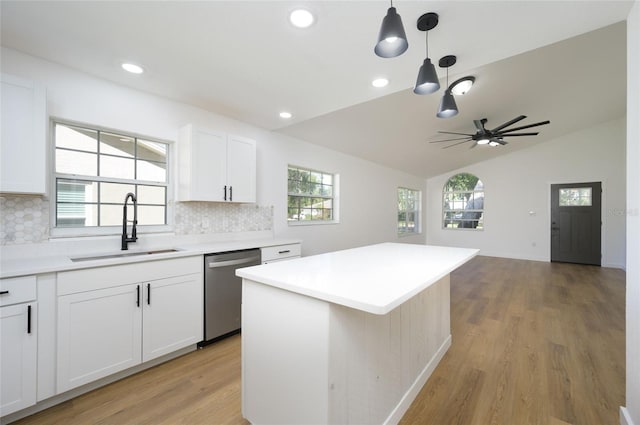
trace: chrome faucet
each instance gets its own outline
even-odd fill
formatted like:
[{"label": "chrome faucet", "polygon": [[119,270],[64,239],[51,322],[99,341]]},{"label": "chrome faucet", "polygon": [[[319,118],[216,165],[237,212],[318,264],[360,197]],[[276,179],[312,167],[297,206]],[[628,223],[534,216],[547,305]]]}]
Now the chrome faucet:
[{"label": "chrome faucet", "polygon": [[[128,250],[128,242],[137,242],[137,200],[136,196],[132,193],[128,193],[125,198],[123,208],[123,218],[122,239],[122,243],[121,250]],[[134,210],[134,215],[132,225],[131,237],[128,236],[127,231],[127,202],[130,197],[133,204]]]}]

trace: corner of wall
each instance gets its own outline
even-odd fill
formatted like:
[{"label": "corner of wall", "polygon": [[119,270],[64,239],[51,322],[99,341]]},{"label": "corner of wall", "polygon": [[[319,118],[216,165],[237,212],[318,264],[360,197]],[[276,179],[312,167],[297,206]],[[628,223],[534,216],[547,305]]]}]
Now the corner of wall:
[{"label": "corner of wall", "polygon": [[629,414],[628,410],[624,407],[620,406],[620,425],[635,425],[632,419]]}]

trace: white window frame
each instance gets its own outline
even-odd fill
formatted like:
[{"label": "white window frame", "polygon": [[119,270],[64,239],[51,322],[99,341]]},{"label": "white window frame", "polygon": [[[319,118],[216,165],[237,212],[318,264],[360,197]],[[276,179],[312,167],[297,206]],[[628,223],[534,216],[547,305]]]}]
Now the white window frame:
[{"label": "white window frame", "polygon": [[[441,204],[442,206],[441,225],[444,230],[461,231],[484,231],[484,214],[485,210],[484,205],[484,195],[485,197],[484,181],[482,190],[475,190],[475,188],[471,190],[459,190],[447,191],[446,188],[450,180],[460,174],[468,174],[474,176],[481,182],[483,181],[476,175],[472,173],[463,172],[455,174],[448,178],[443,187],[442,192]],[[466,210],[466,208],[462,209],[446,209],[446,200],[447,194],[471,194],[472,199],[476,198],[475,194],[481,192],[483,195],[483,209],[476,209]],[[446,224],[446,216],[447,212],[452,212],[454,211],[458,211],[463,214],[466,212],[480,212],[482,219],[482,227],[478,228],[458,227],[448,227]],[[474,219],[468,221],[476,221]],[[460,218],[461,222],[464,219]],[[478,217],[478,222],[481,220]]]},{"label": "white window frame", "polygon": [[[422,191],[405,187],[397,187],[397,202],[398,206],[397,213],[397,234],[401,237],[421,234],[422,226],[421,214],[422,208]],[[414,192],[416,196],[415,207],[413,210],[407,209],[401,209],[400,200],[400,191]],[[410,231],[408,227],[401,229],[400,224],[400,214],[404,212],[405,214],[405,222],[407,221],[406,217],[408,213],[413,213],[415,218],[414,222],[414,226]]]},{"label": "white window frame", "polygon": [[[49,184],[51,193],[49,210],[50,228],[50,239],[63,238],[120,235],[122,231],[122,225],[104,226],[70,227],[56,227],[57,197],[57,179],[99,182],[152,185],[166,187],[166,203],[165,207],[166,225],[137,225],[137,234],[168,233],[173,232],[173,204],[174,197],[172,175],[174,142],[125,131],[55,117],[51,117],[49,129],[50,139],[49,159],[51,180]],[[84,176],[56,173],[56,154],[55,124],[68,125],[103,132],[120,134],[124,136],[142,139],[154,142],[168,144],[167,155],[167,181],[163,184],[141,180],[112,178],[97,176]]]},{"label": "white window frame", "polygon": [[[289,226],[298,226],[319,225],[340,224],[339,215],[339,186],[340,178],[339,174],[332,172],[319,170],[305,166],[301,166],[293,164],[287,164],[287,192],[286,213],[285,215]],[[288,188],[289,179],[288,176],[288,172],[289,168],[295,168],[310,172],[320,173],[332,176],[332,196],[326,196],[325,199],[332,199],[332,220],[289,220],[289,196],[297,196],[297,194],[289,193]],[[318,198],[323,198],[323,196],[312,195],[307,197]]]}]

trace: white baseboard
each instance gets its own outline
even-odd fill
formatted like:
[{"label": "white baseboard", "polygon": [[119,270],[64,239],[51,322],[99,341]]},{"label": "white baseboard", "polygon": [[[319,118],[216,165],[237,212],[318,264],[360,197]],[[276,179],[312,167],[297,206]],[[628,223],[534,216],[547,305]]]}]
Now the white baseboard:
[{"label": "white baseboard", "polygon": [[384,421],[384,425],[391,424],[398,424],[401,419],[417,396],[420,391],[427,381],[451,345],[452,343],[452,337],[449,335],[416,379],[386,420]]},{"label": "white baseboard", "polygon": [[620,425],[635,425],[635,424],[630,415],[626,407],[621,406],[620,409]]}]

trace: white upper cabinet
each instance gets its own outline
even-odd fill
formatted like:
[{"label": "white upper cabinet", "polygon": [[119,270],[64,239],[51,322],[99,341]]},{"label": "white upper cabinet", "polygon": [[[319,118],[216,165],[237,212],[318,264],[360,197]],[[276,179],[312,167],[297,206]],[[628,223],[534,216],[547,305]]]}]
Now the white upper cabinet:
[{"label": "white upper cabinet", "polygon": [[251,203],[256,201],[256,142],[250,139],[228,135],[199,128],[192,125],[187,125],[180,130],[178,149],[178,201],[205,201]]},{"label": "white upper cabinet", "polygon": [[228,136],[227,143],[227,182],[229,189],[228,200],[234,202],[251,203],[256,201],[256,144],[254,140],[243,138],[236,136]]},{"label": "white upper cabinet", "polygon": [[46,194],[47,169],[46,156],[46,96],[44,87],[34,82],[5,74],[1,74],[1,109],[0,114],[1,122],[0,159],[0,192],[5,193],[40,194]]}]

